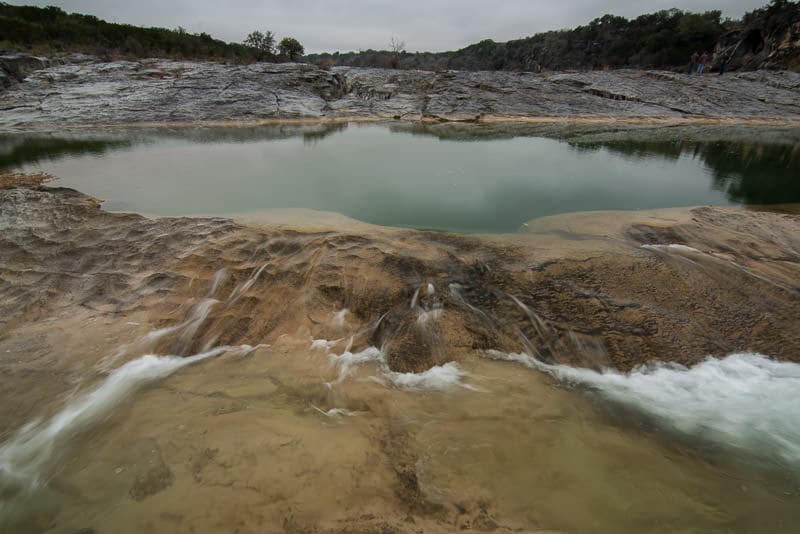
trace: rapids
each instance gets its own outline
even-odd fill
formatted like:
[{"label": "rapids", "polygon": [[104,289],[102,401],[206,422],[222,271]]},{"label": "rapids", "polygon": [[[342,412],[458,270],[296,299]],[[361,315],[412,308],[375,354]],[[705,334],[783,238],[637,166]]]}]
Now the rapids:
[{"label": "rapids", "polygon": [[800,388],[800,364],[774,361],[760,354],[733,354],[723,358],[710,358],[690,368],[677,364],[657,362],[637,368],[628,373],[606,370],[601,372],[561,365],[548,365],[526,354],[506,354],[491,352],[491,357],[519,362],[536,370],[550,374],[559,381],[587,386],[604,398],[630,407],[644,414],[656,417],[664,424],[688,435],[714,441],[723,446],[734,447],[774,462],[780,469],[791,468],[800,476],[800,411],[794,395]]}]

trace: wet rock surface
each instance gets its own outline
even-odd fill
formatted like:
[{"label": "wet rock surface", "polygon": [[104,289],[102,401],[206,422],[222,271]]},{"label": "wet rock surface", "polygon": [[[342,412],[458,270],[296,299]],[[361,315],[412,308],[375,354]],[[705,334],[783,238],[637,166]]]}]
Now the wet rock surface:
[{"label": "wet rock surface", "polygon": [[323,70],[311,65],[288,64],[229,65],[161,60],[101,62],[81,60],[59,65],[37,64],[38,70],[15,70],[22,81],[8,84],[0,99],[0,129],[43,128],[54,125],[260,121],[282,119],[375,119],[488,120],[492,118],[585,118],[590,117],[654,119],[776,119],[792,121],[800,119],[800,73],[761,71],[702,77],[663,72],[625,71],[540,74],[497,72],[435,72],[345,68]]},{"label": "wet rock surface", "polygon": [[[150,354],[192,355],[219,345],[251,344],[141,388],[131,402],[122,401],[57,448],[62,462],[45,492],[29,502],[35,512],[19,516],[17,531],[142,530],[337,532],[580,532],[612,513],[619,524],[649,525],[676,512],[673,499],[659,509],[648,504],[663,501],[664,480],[693,492],[686,500],[694,511],[696,494],[711,503],[685,520],[727,524],[731,494],[712,495],[718,486],[736,495],[728,472],[708,476],[723,457],[715,448],[710,464],[695,462],[696,450],[657,446],[637,418],[633,442],[620,428],[590,422],[599,404],[530,371],[492,358],[491,350],[529,353],[545,361],[624,369],[656,359],[688,364],[746,349],[797,362],[800,342],[795,335],[800,304],[800,215],[719,208],[572,214],[530,221],[524,235],[466,236],[368,226],[241,224],[226,219],[160,218],[105,212],[98,200],[67,188],[44,187],[44,178],[15,175],[0,183],[0,391],[7,409],[0,416],[4,445],[15,440],[11,430],[55,413],[91,390],[90,384],[113,382],[113,372]],[[409,371],[419,373],[456,360],[477,389],[455,386],[445,393],[380,381]],[[386,368],[345,377],[345,362],[371,346],[383,347]],[[762,521],[764,498],[753,503],[753,490],[736,509],[747,525]],[[792,493],[765,502],[783,504],[796,519]],[[573,520],[579,495],[590,507]],[[620,451],[609,460],[595,451]],[[643,518],[630,519],[632,502]],[[586,465],[602,467],[587,477]]]},{"label": "wet rock surface", "polygon": [[225,219],[170,218],[148,219],[137,215],[104,213],[97,201],[73,190],[14,184],[0,191],[0,337],[9,337],[20,326],[82,310],[121,322],[132,313],[146,312],[154,328],[174,324],[209,298],[219,301],[189,337],[161,346],[161,353],[192,354],[216,344],[294,343],[304,347],[312,339],[351,339],[352,351],[372,345],[383,348],[392,371],[419,372],[478,350],[526,351],[546,361],[593,367],[613,366],[624,370],[655,359],[693,364],[710,355],[722,356],[735,351],[756,351],[781,359],[798,361],[800,342],[795,334],[800,310],[800,216],[719,208],[666,210],[652,214],[588,214],[565,221],[557,217],[532,222],[526,235],[476,237],[378,228],[356,232],[244,226]]}]

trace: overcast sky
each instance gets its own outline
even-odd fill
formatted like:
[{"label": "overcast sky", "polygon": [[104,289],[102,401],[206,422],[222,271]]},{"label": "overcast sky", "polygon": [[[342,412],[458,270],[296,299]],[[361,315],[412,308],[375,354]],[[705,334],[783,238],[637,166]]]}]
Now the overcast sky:
[{"label": "overcast sky", "polygon": [[272,30],[278,37],[293,36],[304,44],[307,52],[386,49],[392,36],[404,42],[409,51],[441,51],[457,49],[486,38],[502,41],[526,36],[543,31],[577,26],[607,13],[630,17],[672,7],[695,12],[721,8],[724,16],[738,18],[745,12],[767,4],[768,0],[570,0],[248,0],[68,0],[30,1],[4,0],[15,5],[55,5],[67,11],[92,14],[109,21],[172,28],[181,26],[192,32],[206,32],[225,41],[242,41],[251,30]]}]

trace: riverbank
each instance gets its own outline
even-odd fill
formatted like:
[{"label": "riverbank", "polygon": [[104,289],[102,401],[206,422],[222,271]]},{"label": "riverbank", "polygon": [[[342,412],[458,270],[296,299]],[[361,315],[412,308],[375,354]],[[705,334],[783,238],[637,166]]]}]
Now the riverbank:
[{"label": "riverbank", "polygon": [[723,76],[690,76],[668,72],[623,70],[550,73],[464,72],[436,72],[349,68],[320,69],[307,64],[267,64],[239,65],[161,60],[100,62],[88,56],[63,64],[27,61],[17,78],[2,93],[0,131],[59,128],[91,125],[236,124],[261,124],[276,121],[310,122],[380,120],[495,122],[547,122],[661,124],[752,123],[778,125],[800,125],[800,74],[786,71],[741,72]]},{"label": "riverbank", "polygon": [[[551,217],[530,222],[524,234],[469,236],[396,229],[354,223],[352,231],[340,219],[334,231],[305,213],[303,225],[243,225],[227,219],[169,218],[146,219],[137,215],[104,212],[97,201],[73,190],[21,184],[18,178],[0,191],[4,284],[0,336],[43,317],[85,307],[123,319],[127,310],[148,310],[153,327],[168,324],[185,303],[200,298],[221,271],[231,287],[253,278],[243,299],[246,305],[227,310],[218,325],[205,324],[206,338],[195,340],[189,351],[214,341],[227,344],[274,343],[288,336],[302,346],[310,339],[347,339],[354,334],[354,348],[383,347],[393,371],[420,371],[450,361],[469,350],[534,351],[545,361],[627,370],[655,359],[693,365],[707,356],[738,352],[758,352],[798,362],[800,342],[794,334],[800,288],[800,219],[797,215],[710,207],[639,212],[598,212]],[[347,328],[333,328],[325,322],[332,313],[347,309]],[[423,318],[431,320],[427,328],[417,328]]]}]

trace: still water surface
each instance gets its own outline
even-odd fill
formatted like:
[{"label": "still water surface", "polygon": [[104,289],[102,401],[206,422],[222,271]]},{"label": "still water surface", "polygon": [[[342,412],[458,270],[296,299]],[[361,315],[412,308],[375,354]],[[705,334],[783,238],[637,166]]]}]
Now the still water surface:
[{"label": "still water surface", "polygon": [[569,142],[552,138],[529,136],[495,138],[491,135],[421,135],[377,125],[336,125],[320,130],[267,128],[167,132],[120,132],[104,137],[0,137],[0,167],[47,172],[62,178],[58,184],[72,187],[106,200],[105,209],[160,215],[232,215],[281,208],[300,208],[336,212],[372,224],[463,232],[511,233],[532,218],[561,213],[592,210],[644,209],[701,205],[765,204],[800,202],[800,155],[799,144],[731,141],[693,142],[678,134],[667,140],[612,140],[600,142]]}]

